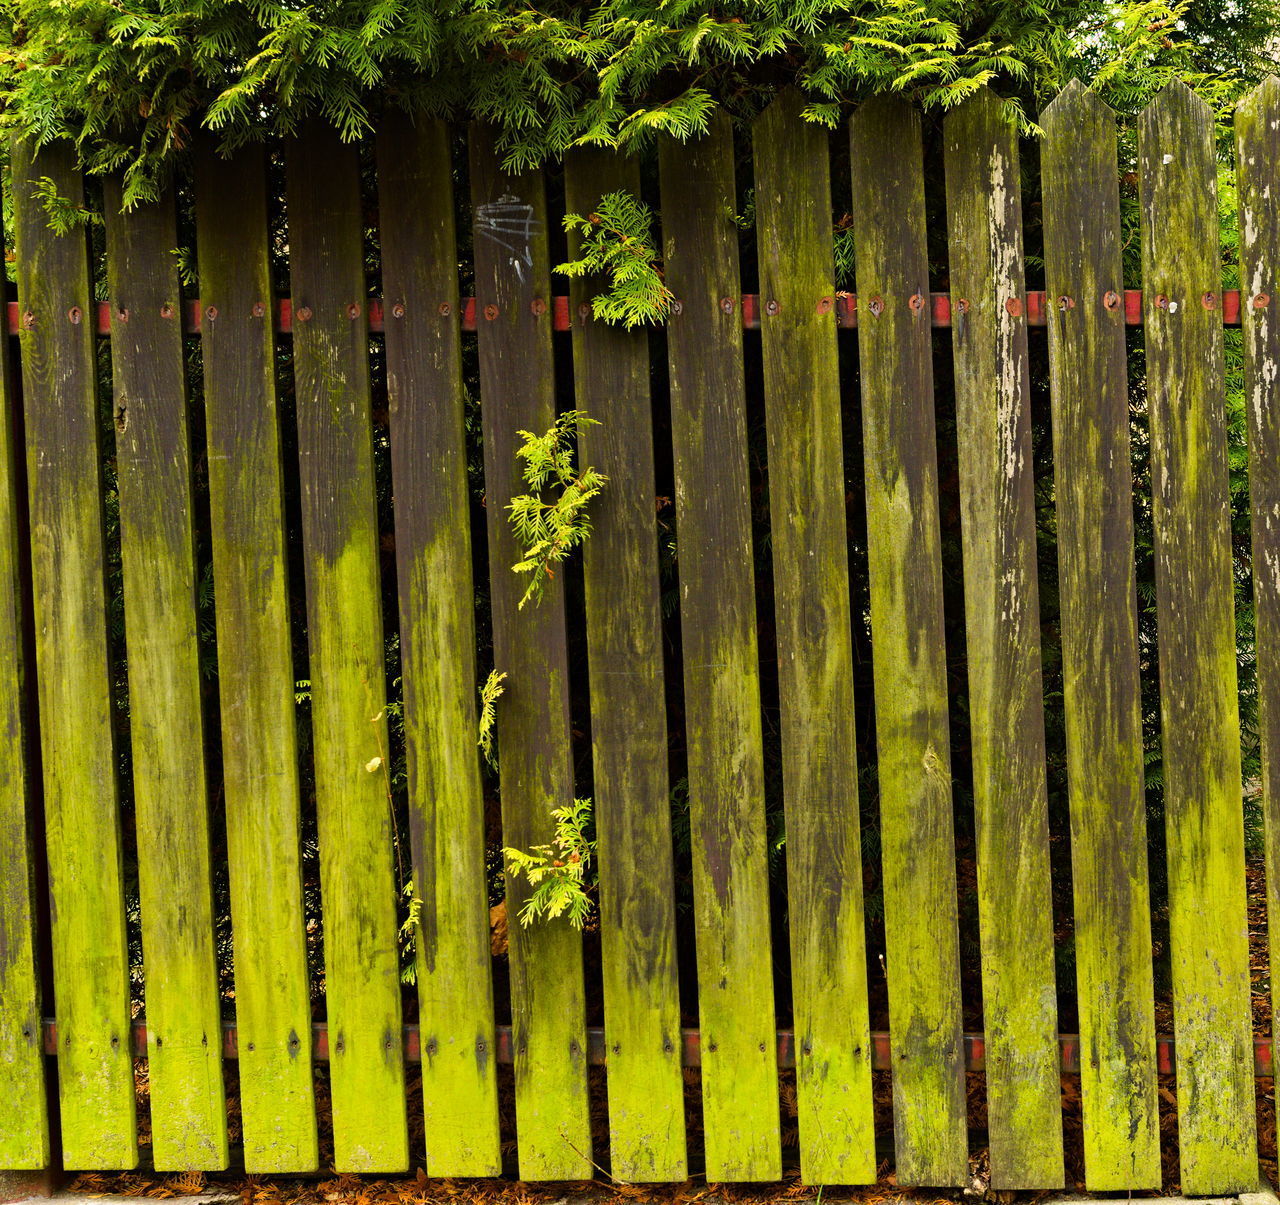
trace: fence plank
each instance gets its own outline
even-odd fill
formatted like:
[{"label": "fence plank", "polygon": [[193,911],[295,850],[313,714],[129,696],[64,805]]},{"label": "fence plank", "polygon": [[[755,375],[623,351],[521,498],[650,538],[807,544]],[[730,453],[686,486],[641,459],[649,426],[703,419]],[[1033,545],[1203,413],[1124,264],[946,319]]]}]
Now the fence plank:
[{"label": "fence plank", "polygon": [[325,950],[327,1010],[333,1031],[330,1066],[336,1170],[393,1172],[408,1168],[407,1102],[400,1035],[402,1022],[398,956],[395,871],[386,728],[384,650],[379,572],[358,151],[318,122],[305,128],[287,149],[287,193],[294,328],[294,362],[312,701],[312,719]]},{"label": "fence plank", "polygon": [[1246,384],[1259,722],[1262,758],[1261,776],[1266,855],[1266,881],[1274,1043],[1280,1032],[1280,734],[1280,389],[1280,325],[1273,316],[1280,303],[1280,192],[1275,185],[1280,158],[1280,78],[1272,76],[1242,100],[1235,116],[1237,183],[1240,214],[1241,306],[1246,362]]},{"label": "fence plank", "polygon": [[18,295],[24,318],[21,342],[26,428],[39,707],[58,1019],[60,1107],[64,1165],[79,1168],[131,1168],[137,1163],[133,1062],[130,1039],[129,970],[106,609],[101,457],[87,241],[82,228],[61,237],[52,231],[37,192],[45,177],[74,205],[83,204],[83,188],[70,147],[49,148],[33,159],[29,143],[14,141],[12,155]]},{"label": "fence plank", "polygon": [[[497,710],[504,845],[524,849],[552,839],[551,809],[572,802],[575,787],[571,745],[563,584],[559,579],[548,587],[540,603],[518,608],[527,580],[511,571],[519,558],[506,507],[512,497],[526,492],[516,455],[520,429],[541,434],[555,421],[555,399],[544,184],[539,174],[510,175],[501,170],[493,132],[484,125],[472,126],[470,149],[482,407],[491,604],[496,668],[508,675]],[[508,877],[507,889],[520,1177],[529,1180],[589,1178],[593,1174],[588,1108],[584,986],[581,936],[563,919],[522,928],[517,918],[529,887]]]},{"label": "fence plank", "polygon": [[495,1176],[501,1173],[483,803],[477,744],[474,596],[460,335],[460,313],[449,131],[445,123],[388,115],[379,136],[378,169],[382,271],[389,317],[385,337],[391,432],[401,653],[415,888],[423,903],[416,950],[421,1029],[427,1168],[432,1176]]},{"label": "fence plank", "polygon": [[1071,840],[1086,1183],[1091,1191],[1160,1187],[1161,1173],[1156,1093],[1154,1007],[1138,654],[1128,396],[1115,119],[1097,95],[1074,82],[1043,112],[1042,180],[1046,274],[1052,303],[1049,342]]},{"label": "fence plank", "polygon": [[1001,99],[985,88],[946,119],[944,133],[951,288],[965,316],[953,329],[964,570],[969,706],[972,730],[984,1024],[988,1047],[987,1088],[992,1186],[1003,1190],[1059,1188],[1065,1183],[1051,889],[1028,358],[1019,161],[1016,128]]},{"label": "fence plank", "polygon": [[153,1164],[157,1170],[222,1169],[228,1165],[228,1140],[220,1042],[221,1020],[216,961],[198,637],[192,483],[180,288],[173,250],[178,244],[173,196],[122,215],[120,181],[112,177],[104,186],[107,266],[112,318],[113,415],[116,432],[120,525],[129,644],[128,675],[145,987]]},{"label": "fence plank", "polygon": [[261,150],[245,149],[227,161],[217,156],[208,140],[199,140],[195,155],[197,253],[204,314],[201,331],[219,680],[222,763],[234,945],[239,1081],[245,1168],[249,1173],[314,1171],[319,1159],[312,1068],[310,989],[303,922],[299,829],[299,783],[280,433],[276,392],[265,163]]},{"label": "fence plank", "polygon": [[23,513],[22,426],[11,339],[0,337],[0,644],[8,670],[0,687],[0,847],[7,852],[0,862],[0,1168],[16,1170],[43,1169],[49,1165],[51,1145],[41,1033],[42,1021],[34,874],[40,848],[29,799],[31,769],[27,759],[28,743],[35,738],[27,703],[31,668],[27,663],[26,634],[30,617],[23,589]]},{"label": "fence plank", "polygon": [[[600,862],[601,926],[612,1175],[626,1181],[683,1181],[687,1173],[675,930],[674,882],[655,504],[655,476],[647,335],[609,327],[591,318],[590,298],[596,282],[575,279],[571,286],[576,404],[601,424],[583,427],[579,440],[582,458],[609,477],[583,554],[591,692],[595,815]],[[571,213],[591,214],[604,194],[622,189],[639,195],[639,164],[605,151],[582,150],[566,158],[566,208]]]},{"label": "fence plank", "polygon": [[965,1086],[963,1073],[957,919],[931,350],[928,298],[920,118],[905,102],[881,97],[861,106],[850,121],[857,280],[864,316],[859,328],[885,917],[893,1070],[897,1175],[900,1183],[946,1185],[963,1184],[967,1171]]},{"label": "fence plank", "polygon": [[781,1171],[778,1087],[771,1043],[774,1009],[764,814],[763,764],[741,328],[737,307],[739,277],[732,137],[728,115],[716,113],[707,136],[687,146],[664,140],[660,153],[663,234],[667,280],[682,308],[667,325],[679,552],[680,592],[700,1015],[706,1175],[717,1181],[778,1179]]},{"label": "fence plank", "polygon": [[853,691],[853,660],[839,371],[834,310],[833,253],[828,133],[800,118],[804,97],[790,90],[774,101],[754,126],[754,151],[771,520],[780,691],[790,937],[795,1024],[801,1171],[805,1183],[874,1183],[876,1171]]},{"label": "fence plank", "polygon": [[1257,1176],[1254,1091],[1250,1070],[1251,1018],[1245,894],[1240,751],[1226,448],[1214,122],[1210,108],[1179,81],[1162,91],[1139,118],[1139,149],[1154,521],[1171,944],[1177,1069],[1181,1188],[1192,1195],[1244,1190]]}]

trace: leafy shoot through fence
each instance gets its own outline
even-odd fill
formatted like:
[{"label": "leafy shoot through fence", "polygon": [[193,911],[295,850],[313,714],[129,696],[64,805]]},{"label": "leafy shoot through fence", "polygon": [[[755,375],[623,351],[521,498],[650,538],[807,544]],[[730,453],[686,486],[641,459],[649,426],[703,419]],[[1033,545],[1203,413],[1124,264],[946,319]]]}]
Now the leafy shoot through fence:
[{"label": "leafy shoot through fence", "polygon": [[592,800],[574,799],[573,805],[552,810],[551,815],[555,822],[555,833],[552,843],[532,846],[528,851],[505,847],[503,851],[508,873],[513,879],[525,879],[533,890],[521,908],[519,918],[521,925],[527,927],[539,919],[552,920],[565,914],[573,928],[582,929],[592,907],[586,877],[596,852],[596,843],[588,831],[593,824]]},{"label": "leafy shoot through fence", "polygon": [[590,467],[578,470],[575,464],[574,436],[584,425],[597,423],[582,411],[570,410],[558,417],[552,427],[541,436],[524,430],[518,433],[524,442],[516,454],[524,463],[521,475],[532,492],[513,498],[508,508],[515,538],[522,552],[521,560],[512,567],[515,572],[531,574],[529,585],[519,603],[519,608],[540,600],[547,584],[554,579],[556,566],[568,558],[573,549],[584,543],[592,528],[586,508],[607,483],[607,478]]}]

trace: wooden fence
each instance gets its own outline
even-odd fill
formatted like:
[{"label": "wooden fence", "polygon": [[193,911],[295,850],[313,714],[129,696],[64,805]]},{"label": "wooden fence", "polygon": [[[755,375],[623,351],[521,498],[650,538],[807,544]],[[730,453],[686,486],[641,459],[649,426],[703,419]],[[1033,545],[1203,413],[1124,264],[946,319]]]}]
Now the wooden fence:
[{"label": "wooden fence", "polygon": [[[534,1180],[593,1177],[588,1071],[606,1066],[610,1169],[626,1181],[680,1181],[688,1173],[685,1066],[697,1064],[708,1180],[780,1178],[779,1068],[794,1069],[802,1175],[810,1183],[866,1184],[877,1176],[872,1072],[891,1072],[897,1182],[959,1186],[968,1174],[966,1067],[984,1069],[993,1186],[1048,1189],[1064,1183],[1062,1073],[1081,1077],[1086,1178],[1091,1190],[1153,1189],[1161,1183],[1157,1074],[1176,1072],[1181,1188],[1222,1194],[1256,1184],[1255,1073],[1272,1074],[1270,1037],[1252,1035],[1224,405],[1223,324],[1244,326],[1265,811],[1280,820],[1280,82],[1247,99],[1236,118],[1242,290],[1222,292],[1213,119],[1202,102],[1175,83],[1148,108],[1138,132],[1143,291],[1124,290],[1115,120],[1093,94],[1073,83],[1043,115],[1044,292],[1026,291],[1018,137],[997,99],[983,93],[945,119],[950,296],[930,294],[920,116],[887,98],[859,106],[848,128],[857,299],[834,291],[830,139],[784,94],[753,129],[759,294],[742,295],[731,125],[660,152],[662,242],[675,307],[664,338],[675,493],[694,910],[688,921],[675,908],[661,603],[649,338],[590,318],[591,281],[553,297],[544,177],[504,173],[489,130],[468,137],[475,299],[460,297],[451,131],[440,123],[388,121],[375,148],[382,300],[368,296],[360,155],[317,127],[286,148],[288,300],[273,295],[267,158],[197,151],[194,184],[199,301],[182,301],[174,199],[121,216],[117,184],[105,188],[105,302],[95,302],[90,239],[53,234],[39,197],[47,180],[77,205],[84,189],[65,148],[12,151],[17,294],[0,352],[0,645],[12,670],[0,678],[0,1167],[114,1168],[138,1164],[136,1059],[146,1057],[155,1168],[226,1168],[231,1055],[246,1169],[301,1173],[319,1164],[318,1112],[330,1108],[336,1169],[478,1177],[501,1172],[500,1065],[513,1062],[519,1175]],[[587,1027],[582,937],[564,922],[510,926],[511,1028],[495,1024],[482,774],[477,751],[475,595],[464,424],[466,331],[477,339],[494,663],[509,676],[498,709],[502,843],[525,848],[549,837],[549,809],[574,798],[569,639],[562,582],[524,611],[504,499],[518,493],[517,432],[551,425],[569,329],[575,403],[600,422],[581,432],[581,456],[608,476],[583,561],[593,791],[599,847],[604,1032]],[[1048,327],[1080,1035],[1059,1035],[1030,427],[1029,326]],[[984,1033],[963,1033],[933,377],[937,326],[950,327],[959,460]],[[1156,1035],[1139,684],[1126,326],[1142,323],[1157,566],[1174,1040]],[[370,331],[385,357],[413,882],[421,899],[415,1027],[402,1017],[394,835],[384,776],[365,769],[387,755],[386,688],[371,408]],[[793,1027],[778,1033],[772,948],[744,357],[761,355],[782,759]],[[864,463],[889,1029],[872,1034],[864,921],[843,425],[860,426]],[[136,887],[145,965],[145,1015],[131,1012],[125,863],[103,514],[117,500],[124,583]],[[324,940],[324,1023],[314,1020],[299,836],[302,791],[288,579],[302,567]],[[207,523],[215,591],[219,741],[204,742],[195,543]],[[635,162],[585,150],[564,164],[565,208],[587,213],[604,192],[639,186]],[[234,960],[234,1027],[222,1016],[210,807],[225,836]],[[685,923],[696,933],[697,1031],[682,1031],[676,938]],[[208,503],[196,495],[187,401],[193,356],[201,373]],[[409,1140],[406,1066],[420,1065],[426,1151]],[[855,326],[861,395],[842,395],[838,330]],[[1280,830],[1268,827],[1268,902],[1280,907]],[[109,335],[110,425],[100,412],[100,335]],[[104,480],[103,431],[114,436],[118,487]],[[292,540],[287,483],[296,471],[301,535]],[[278,365],[292,374],[293,416],[278,397]]]}]

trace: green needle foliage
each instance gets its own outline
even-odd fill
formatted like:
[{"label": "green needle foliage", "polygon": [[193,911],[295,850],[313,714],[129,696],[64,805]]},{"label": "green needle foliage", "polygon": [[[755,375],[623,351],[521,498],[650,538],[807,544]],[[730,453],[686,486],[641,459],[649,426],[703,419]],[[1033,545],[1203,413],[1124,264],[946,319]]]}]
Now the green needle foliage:
[{"label": "green needle foliage", "polygon": [[591,912],[592,904],[586,877],[596,853],[596,843],[588,833],[593,823],[592,800],[575,798],[573,805],[551,810],[555,824],[555,835],[552,843],[534,846],[527,852],[512,848],[503,849],[509,875],[514,879],[524,879],[534,889],[519,911],[520,925],[527,927],[540,919],[552,920],[566,914],[573,928],[582,929]]},{"label": "green needle foliage", "polygon": [[1239,79],[1262,74],[1280,0],[738,0],[550,0],[535,7],[495,0],[0,0],[0,85],[8,127],[39,142],[71,138],[91,172],[123,170],[126,207],[154,196],[170,166],[201,129],[211,131],[223,148],[292,132],[306,118],[320,118],[352,141],[371,132],[384,106],[493,122],[508,168],[531,167],[580,144],[639,149],[659,133],[687,139],[703,133],[715,105],[747,120],[789,83],[805,92],[808,119],[834,126],[851,104],[873,92],[897,91],[932,109],[952,107],[988,83],[1026,116],[1074,75],[1096,80],[1111,103],[1131,111],[1177,73],[1217,100],[1237,94]]},{"label": "green needle foliage", "polygon": [[629,329],[642,323],[663,323],[670,311],[673,294],[665,285],[652,236],[652,214],[649,208],[625,190],[602,195],[596,210],[589,215],[567,214],[564,219],[564,229],[581,234],[578,259],[556,266],[555,271],[573,278],[602,276],[608,280],[608,289],[592,299],[593,316],[609,324],[623,324]]},{"label": "green needle foliage", "polygon": [[574,436],[583,424],[597,424],[582,411],[570,410],[560,415],[550,429],[541,435],[519,431],[524,443],[515,454],[524,461],[523,478],[533,492],[513,498],[508,507],[513,532],[523,554],[513,571],[532,575],[518,608],[540,600],[545,588],[555,575],[555,567],[588,538],[592,526],[586,509],[608,481],[606,477],[589,467],[579,471],[575,466]]}]

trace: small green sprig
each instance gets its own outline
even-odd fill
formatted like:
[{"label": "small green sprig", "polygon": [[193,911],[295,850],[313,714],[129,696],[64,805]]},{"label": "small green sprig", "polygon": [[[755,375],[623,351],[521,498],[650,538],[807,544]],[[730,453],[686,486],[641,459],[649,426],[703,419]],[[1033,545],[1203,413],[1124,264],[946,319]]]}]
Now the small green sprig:
[{"label": "small green sprig", "polygon": [[564,915],[575,929],[582,929],[592,910],[592,901],[587,889],[587,874],[596,853],[596,843],[587,833],[593,822],[593,808],[591,799],[575,799],[572,805],[552,810],[551,815],[555,822],[555,834],[552,843],[533,846],[528,852],[504,846],[503,852],[509,876],[516,880],[523,879],[534,889],[518,912],[521,925],[527,927],[540,919],[554,919]]},{"label": "small green sprig", "polygon": [[578,470],[575,465],[574,437],[584,425],[597,423],[582,411],[572,410],[560,415],[552,427],[542,435],[519,430],[523,443],[516,455],[524,462],[522,476],[531,493],[513,498],[508,507],[511,525],[522,555],[512,570],[531,575],[529,584],[518,605],[521,610],[529,601],[539,601],[548,582],[554,579],[556,567],[588,538],[592,526],[586,509],[607,483],[607,478],[590,467]]},{"label": "small green sprig", "polygon": [[623,324],[629,329],[644,323],[661,324],[670,313],[673,294],[664,281],[652,235],[652,214],[649,208],[625,190],[603,194],[595,211],[587,215],[567,214],[563,220],[565,230],[581,234],[578,259],[558,265],[554,271],[573,278],[599,276],[608,281],[607,289],[592,299],[593,317],[610,324]]}]

